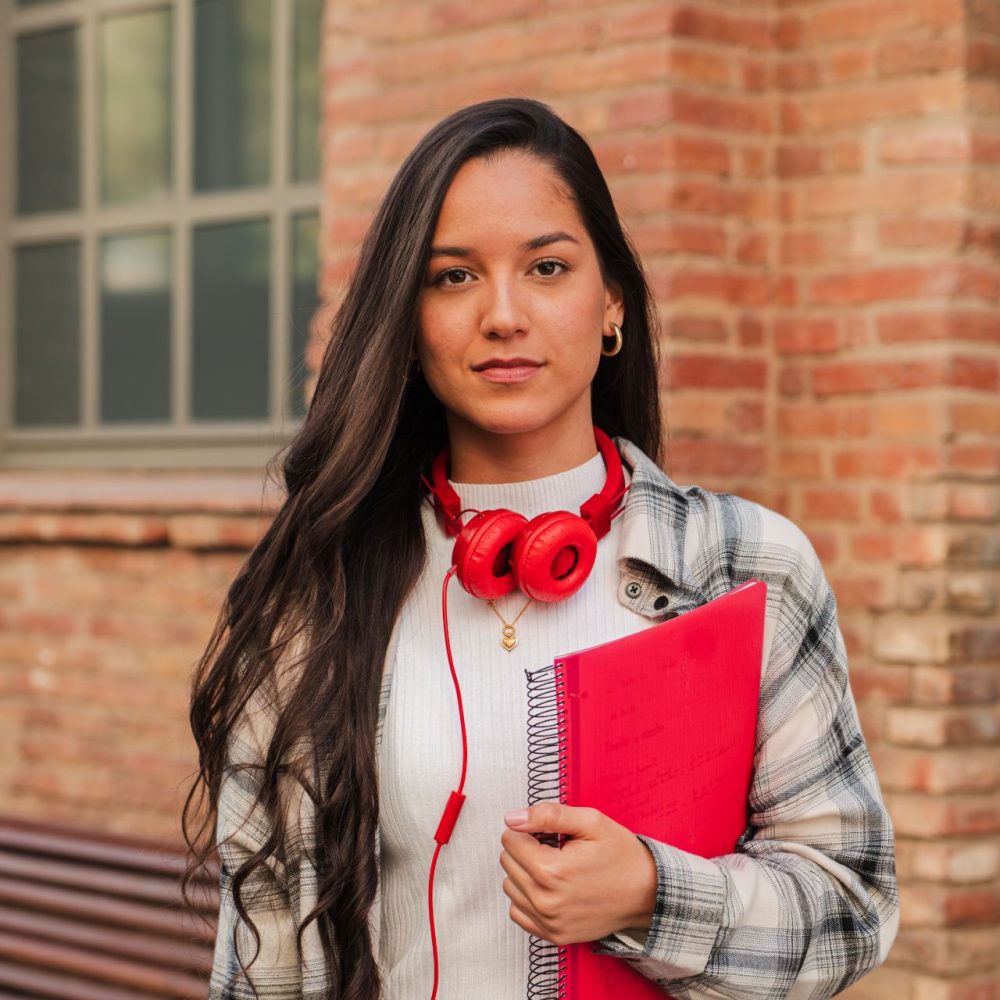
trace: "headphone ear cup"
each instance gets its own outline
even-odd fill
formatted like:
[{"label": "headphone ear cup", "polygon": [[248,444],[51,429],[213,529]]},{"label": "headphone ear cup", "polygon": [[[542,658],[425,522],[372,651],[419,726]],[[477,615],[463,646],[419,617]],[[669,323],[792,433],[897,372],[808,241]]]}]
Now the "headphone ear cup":
[{"label": "headphone ear cup", "polygon": [[513,545],[528,522],[524,515],[505,509],[478,512],[462,529],[453,548],[452,560],[458,579],[466,591],[478,598],[487,600],[495,599],[511,592],[517,587],[517,581],[512,564]]},{"label": "headphone ear cup", "polygon": [[513,551],[513,565],[518,584],[525,594],[537,600],[556,603],[573,595],[585,582],[596,560],[597,538],[589,524],[578,515],[567,511],[555,511],[542,514],[528,522],[518,538]]}]

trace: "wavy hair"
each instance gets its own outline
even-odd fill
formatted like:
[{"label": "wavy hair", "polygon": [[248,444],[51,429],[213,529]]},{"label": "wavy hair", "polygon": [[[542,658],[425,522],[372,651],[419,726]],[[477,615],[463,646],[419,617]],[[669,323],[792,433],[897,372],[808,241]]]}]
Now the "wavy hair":
[{"label": "wavy hair", "polygon": [[[255,772],[256,808],[265,811],[270,835],[260,851],[231,875],[235,909],[257,938],[243,898],[258,867],[285,853],[287,781],[309,796],[316,811],[316,843],[307,845],[319,876],[318,901],[297,932],[315,920],[326,958],[330,998],[375,1000],[382,992],[367,919],[377,888],[375,841],[379,812],[376,764],[376,731],[382,669],[393,625],[425,562],[426,548],[419,508],[424,493],[420,475],[446,440],[445,412],[422,378],[408,378],[419,295],[440,208],[452,179],[465,161],[513,150],[527,152],[550,165],[565,182],[595,247],[603,276],[623,290],[626,335],[619,355],[601,360],[592,385],[593,421],[611,435],[624,435],[656,460],[660,450],[656,314],[638,257],[620,222],[606,183],[587,141],[546,106],[534,100],[512,98],[487,101],[458,110],[435,125],[410,153],[396,174],[364,239],[352,278],[334,319],[308,412],[290,443],[271,462],[282,470],[284,502],[234,578],[193,678],[190,719],[200,763],[185,802],[181,824],[192,855],[185,884],[204,872],[215,845],[215,826],[228,749],[251,700],[265,697],[273,724],[265,759]],[[295,674],[283,670],[289,644],[299,639]]]}]

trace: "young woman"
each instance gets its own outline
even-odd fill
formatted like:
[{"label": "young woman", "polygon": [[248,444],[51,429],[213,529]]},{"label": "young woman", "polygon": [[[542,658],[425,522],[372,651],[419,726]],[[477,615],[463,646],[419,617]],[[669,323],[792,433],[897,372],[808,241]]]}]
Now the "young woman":
[{"label": "young woman", "polygon": [[[655,313],[645,281],[592,152],[580,135],[537,101],[504,99],[466,107],[434,126],[401,166],[371,226],[326,351],[308,414],[283,460],[286,501],[234,582],[195,679],[191,719],[201,756],[201,772],[184,813],[199,859],[218,843],[223,869],[212,998],[418,998],[520,1000],[526,996],[531,937],[556,944],[583,941],[623,958],[673,997],[828,998],[884,959],[898,921],[892,833],[858,723],[832,592],[806,536],[785,518],[745,499],[674,483],[658,466],[660,443]],[[733,854],[706,860],[623,827],[595,809],[527,803],[525,669],[551,662],[553,655],[623,636],[707,602],[753,577],[768,583],[765,651],[748,828]],[[552,587],[580,573],[570,597],[528,582],[499,596],[451,583],[448,600],[450,651],[442,632],[442,585],[452,565],[454,534],[476,512],[505,507],[529,518],[559,510],[575,512],[604,487],[620,457],[628,493],[588,566],[556,567]],[[428,917],[428,885],[437,825],[463,762],[449,653],[461,678],[468,743],[467,801],[434,873],[434,943]],[[450,514],[429,495],[434,459],[448,446],[437,467],[461,500]],[[569,834],[559,851],[532,834]],[[500,559],[485,571],[502,577],[511,567]]]}]

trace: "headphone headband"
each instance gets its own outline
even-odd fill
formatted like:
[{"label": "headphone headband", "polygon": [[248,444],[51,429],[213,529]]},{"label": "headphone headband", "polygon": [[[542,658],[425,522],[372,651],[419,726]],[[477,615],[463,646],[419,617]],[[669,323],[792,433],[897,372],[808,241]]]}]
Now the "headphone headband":
[{"label": "headphone headband", "polygon": [[[588,522],[597,539],[604,537],[610,530],[612,516],[625,488],[624,476],[621,459],[612,439],[595,425],[594,430],[596,444],[604,462],[607,474],[605,484],[601,491],[589,498],[580,508],[580,516]],[[450,537],[457,537],[463,526],[460,519],[462,508],[459,496],[448,480],[448,466],[451,450],[446,446],[435,458],[431,467],[431,480],[428,485],[434,498],[435,508],[445,530]]]}]

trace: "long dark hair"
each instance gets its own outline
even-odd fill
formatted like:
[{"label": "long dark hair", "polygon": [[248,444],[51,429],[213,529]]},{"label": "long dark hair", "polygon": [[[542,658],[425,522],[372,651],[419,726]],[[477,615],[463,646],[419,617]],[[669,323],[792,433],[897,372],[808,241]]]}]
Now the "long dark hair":
[{"label": "long dark hair", "polygon": [[[424,564],[426,549],[420,513],[423,490],[420,474],[446,440],[444,410],[421,378],[408,377],[418,297],[440,208],[451,180],[464,161],[509,150],[526,151],[552,166],[566,184],[596,249],[604,278],[620,285],[624,300],[624,345],[618,356],[602,358],[592,386],[593,421],[611,435],[624,435],[656,460],[660,445],[655,312],[637,255],[622,228],[605,180],[586,141],[542,103],[512,98],[483,102],[457,111],[433,127],[401,165],[364,240],[354,274],[334,320],[308,413],[280,461],[287,498],[234,579],[194,678],[190,716],[200,766],[184,807],[182,828],[193,854],[189,877],[202,869],[213,848],[220,789],[230,740],[241,724],[251,698],[269,702],[266,757],[252,776],[258,808],[265,809],[270,834],[262,850],[230,875],[239,916],[257,937],[240,890],[271,857],[285,858],[285,786],[290,782],[311,799],[316,812],[316,843],[302,845],[319,874],[318,903],[301,924],[316,922],[327,962],[330,998],[373,1000],[382,994],[367,919],[377,888],[375,841],[379,810],[376,768],[376,730],[382,668],[393,625]],[[285,672],[288,648],[302,648],[292,671]]]}]

